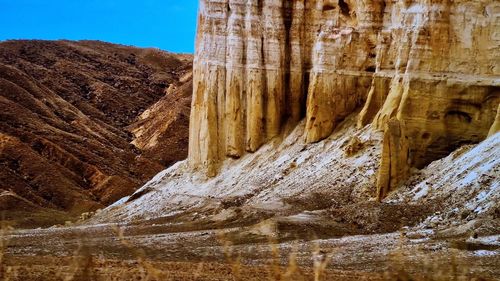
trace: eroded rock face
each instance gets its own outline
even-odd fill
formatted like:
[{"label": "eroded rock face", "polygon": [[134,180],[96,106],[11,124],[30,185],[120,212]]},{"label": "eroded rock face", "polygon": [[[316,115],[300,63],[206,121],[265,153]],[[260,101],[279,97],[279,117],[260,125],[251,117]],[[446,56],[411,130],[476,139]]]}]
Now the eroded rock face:
[{"label": "eroded rock face", "polygon": [[391,15],[378,36],[377,70],[373,78],[373,85],[360,118],[360,126],[370,122],[375,111],[374,124],[379,129],[384,129],[388,143],[384,144],[384,151],[378,185],[379,189],[379,197],[383,197],[405,179],[410,167],[422,168],[432,161],[443,157],[463,144],[478,142],[486,138],[494,120],[500,99],[500,46],[500,38],[498,33],[500,14],[500,4],[494,1],[407,1],[390,3],[386,9]]},{"label": "eroded rock face", "polygon": [[254,152],[265,142],[280,135],[302,118],[306,118],[305,142],[316,142],[328,137],[343,118],[361,108],[359,127],[373,122],[376,129],[385,130],[384,150],[378,183],[380,198],[406,178],[410,167],[420,168],[445,155],[463,143],[480,141],[487,136],[494,123],[500,98],[500,3],[491,0],[477,1],[417,0],[413,1],[323,0],[310,1],[246,0],[201,0],[194,73],[194,91],[191,120],[189,159],[192,166],[206,170],[209,176],[217,174],[219,164],[226,157],[238,158],[246,152]]}]

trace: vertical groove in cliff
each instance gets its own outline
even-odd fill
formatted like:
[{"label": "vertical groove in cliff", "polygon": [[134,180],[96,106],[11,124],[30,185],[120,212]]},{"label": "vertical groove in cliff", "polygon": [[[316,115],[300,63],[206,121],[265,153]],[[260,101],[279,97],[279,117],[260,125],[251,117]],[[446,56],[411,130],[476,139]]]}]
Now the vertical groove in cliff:
[{"label": "vertical groove in cliff", "polygon": [[290,86],[291,78],[291,60],[292,52],[290,39],[291,37],[292,13],[292,8],[293,4],[291,0],[282,0],[282,5],[281,16],[283,21],[284,33],[284,55],[283,59],[284,79],[284,88],[285,94],[284,101],[284,105],[288,105],[284,109],[285,111],[282,117],[281,123],[285,123],[288,118],[290,118],[292,109],[294,107],[292,97],[292,90]]},{"label": "vertical groove in cliff", "polygon": [[227,156],[235,158],[242,156],[244,148],[244,135],[242,134],[244,126],[243,122],[244,118],[245,109],[243,100],[244,96],[244,89],[246,84],[244,72],[244,61],[246,60],[245,45],[243,27],[244,20],[243,16],[245,7],[241,4],[239,0],[229,0],[229,9],[230,9],[227,26],[226,61],[226,84],[225,89],[226,93],[225,110],[224,108],[226,126],[225,128],[226,144],[225,150]]},{"label": "vertical groove in cliff", "polygon": [[284,86],[284,69],[285,45],[283,39],[285,35],[284,23],[281,17],[282,2],[277,0],[275,1],[265,1],[262,19],[264,27],[264,43],[263,47],[266,65],[265,64],[266,80],[265,113],[265,130],[267,139],[271,139],[279,134],[281,130],[281,122],[284,110],[283,111],[285,97]]},{"label": "vertical groove in cliff", "polygon": [[246,86],[247,103],[246,126],[246,150],[250,152],[254,152],[262,145],[264,141],[263,137],[264,127],[263,121],[264,117],[264,86],[266,83],[263,69],[265,64],[263,45],[263,38],[262,29],[259,20],[263,8],[261,0],[254,3],[247,1],[247,7],[245,25],[247,51],[246,56],[246,77],[247,81]]}]

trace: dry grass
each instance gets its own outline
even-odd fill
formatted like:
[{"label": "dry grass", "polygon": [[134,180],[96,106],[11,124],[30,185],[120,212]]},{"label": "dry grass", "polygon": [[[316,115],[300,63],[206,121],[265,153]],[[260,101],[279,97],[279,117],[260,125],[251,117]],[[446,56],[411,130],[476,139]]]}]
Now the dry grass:
[{"label": "dry grass", "polygon": [[[68,268],[61,265],[59,269],[51,279],[44,278],[30,279],[21,274],[19,269],[23,266],[6,266],[5,253],[8,244],[7,233],[11,229],[2,227],[0,241],[0,280],[50,280],[73,281],[102,280],[134,280],[141,281],[184,280],[255,280],[288,281],[312,280],[316,281],[327,280],[336,280],[329,267],[332,266],[334,253],[322,249],[319,244],[313,244],[310,258],[313,264],[309,267],[301,267],[299,257],[304,258],[305,253],[300,251],[296,243],[287,252],[283,252],[278,242],[271,237],[268,243],[268,264],[263,266],[264,270],[260,271],[261,275],[257,277],[253,276],[249,277],[247,274],[254,265],[245,264],[241,254],[225,234],[220,234],[218,238],[222,249],[227,272],[219,272],[224,279],[213,279],[207,273],[213,274],[213,261],[193,262],[190,270],[187,279],[178,279],[168,269],[156,267],[157,263],[148,261],[146,253],[141,249],[135,247],[133,243],[126,238],[123,229],[115,228],[116,235],[120,242],[133,256],[136,261],[133,275],[125,272],[120,273],[121,267],[113,268],[106,258],[93,255],[90,248],[81,242],[73,255],[72,261]],[[430,258],[417,261],[405,252],[403,245],[404,239],[402,235],[400,248],[392,254],[389,268],[381,278],[376,274],[366,280],[417,281],[486,281],[487,279],[470,276],[470,269],[462,265],[458,259],[458,254],[451,254],[447,263],[436,263]],[[348,280],[345,275],[341,280]],[[371,276],[368,271],[365,276]]]},{"label": "dry grass", "polygon": [[133,244],[127,241],[124,235],[124,230],[120,228],[116,228],[117,235],[123,245],[127,247],[131,253],[133,253],[137,260],[142,272],[141,280],[149,281],[152,280],[164,280],[166,276],[163,272],[157,269],[149,262],[147,260],[144,250],[140,249],[136,249]]},{"label": "dry grass", "polygon": [[403,233],[400,234],[400,247],[391,256],[390,268],[384,273],[384,280],[397,281],[486,281],[490,280],[482,277],[475,276],[471,276],[469,267],[463,264],[460,264],[458,256],[459,256],[458,250],[454,249],[451,249],[446,264],[443,260],[437,261],[429,257],[417,260],[412,260],[403,247],[405,237]]},{"label": "dry grass", "polygon": [[[9,243],[7,236],[8,232],[12,231],[13,229],[10,225],[9,226],[3,218],[0,224],[0,280],[13,280],[13,278],[17,278],[18,273],[15,268],[6,265],[6,260],[5,253]],[[2,219],[4,216],[2,213]]]}]

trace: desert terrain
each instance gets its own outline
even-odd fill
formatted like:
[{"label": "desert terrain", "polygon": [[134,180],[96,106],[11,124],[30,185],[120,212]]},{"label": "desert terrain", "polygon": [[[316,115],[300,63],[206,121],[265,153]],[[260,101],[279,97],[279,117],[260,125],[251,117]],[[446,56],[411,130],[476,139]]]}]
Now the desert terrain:
[{"label": "desert terrain", "polygon": [[499,1],[394,0],[376,1],[345,0],[273,1],[200,0],[195,56],[93,42],[0,42],[1,140],[1,202],[7,219],[2,219],[0,274],[7,280],[469,280],[500,280],[500,20]]}]

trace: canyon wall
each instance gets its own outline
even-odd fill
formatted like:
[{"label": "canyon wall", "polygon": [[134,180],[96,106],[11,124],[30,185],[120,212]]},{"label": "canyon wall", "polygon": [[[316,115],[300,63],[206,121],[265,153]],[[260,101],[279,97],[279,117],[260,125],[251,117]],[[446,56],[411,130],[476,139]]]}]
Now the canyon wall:
[{"label": "canyon wall", "polygon": [[421,168],[465,143],[478,142],[498,130],[497,114],[500,97],[500,3],[496,1],[404,0],[201,0],[193,81],[194,89],[190,127],[189,160],[192,167],[206,171],[208,176],[215,176],[225,158],[238,158],[248,152],[254,152],[264,143],[285,133],[301,119],[306,118],[305,142],[317,142],[329,136],[339,122],[352,113],[361,110],[358,123],[360,127],[372,123],[374,128],[384,131],[383,155],[378,178],[378,196],[382,198],[406,178],[411,167]]}]

